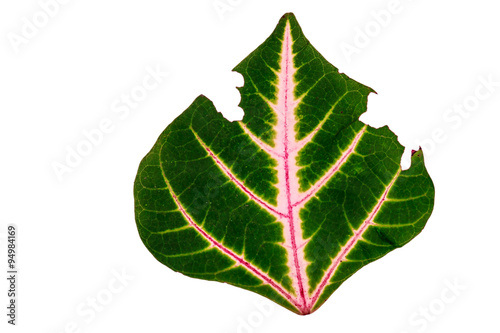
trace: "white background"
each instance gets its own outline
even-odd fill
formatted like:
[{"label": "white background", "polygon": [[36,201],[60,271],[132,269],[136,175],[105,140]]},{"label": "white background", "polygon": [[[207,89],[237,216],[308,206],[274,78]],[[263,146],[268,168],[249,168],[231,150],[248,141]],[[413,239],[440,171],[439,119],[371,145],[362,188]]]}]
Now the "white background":
[{"label": "white background", "polygon": [[[460,1],[401,0],[395,8],[389,0],[325,1],[220,0],[230,8],[218,13],[212,0],[187,1],[69,0],[44,23],[39,1],[17,0],[0,3],[0,142],[1,266],[6,275],[6,229],[9,222],[18,226],[18,326],[6,325],[7,285],[4,277],[0,282],[1,331],[16,332],[304,332],[499,332],[499,250],[497,240],[500,231],[498,157],[500,90],[499,9],[492,0]],[[436,187],[435,208],[426,228],[414,241],[362,269],[340,287],[317,312],[304,318],[266,301],[257,294],[223,284],[183,277],[157,262],[142,244],[135,226],[132,186],[139,162],[149,150],[162,130],[201,93],[213,100],[219,110],[233,120],[242,116],[236,87],[243,79],[230,70],[268,37],[284,12],[294,12],[308,38],[324,57],[349,76],[378,91],[369,97],[368,112],[360,119],[374,126],[389,125],[409,151],[423,144],[427,167]],[[54,163],[64,163],[69,149],[75,149],[85,141],[84,131],[95,130],[104,119],[109,119],[113,126],[82,160],[59,180],[53,168]],[[122,96],[140,88],[149,68],[169,73],[129,114],[114,112]],[[41,27],[26,38],[26,24],[35,18]],[[374,14],[391,9],[393,13],[378,24]],[[349,43],[358,52],[350,55],[343,51]],[[124,273],[129,279],[121,283],[114,276]],[[89,303],[94,297],[100,302],[94,311]],[[368,30],[369,36],[363,40],[360,31]],[[451,290],[449,284],[459,284],[458,290]],[[17,46],[14,36],[25,39]]]}]

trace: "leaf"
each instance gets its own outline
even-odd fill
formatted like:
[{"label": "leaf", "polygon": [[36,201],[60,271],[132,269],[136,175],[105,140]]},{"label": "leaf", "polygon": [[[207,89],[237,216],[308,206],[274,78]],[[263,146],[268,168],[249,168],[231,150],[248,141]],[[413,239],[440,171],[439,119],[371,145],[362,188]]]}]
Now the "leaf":
[{"label": "leaf", "polygon": [[340,73],[318,53],[304,36],[293,14],[283,16],[272,35],[234,69],[243,75],[245,83],[240,89],[243,120],[230,122],[217,112],[211,101],[202,95],[165,129],[152,149],[141,162],[134,187],[136,220],[140,236],[148,249],[159,261],[174,270],[195,278],[224,282],[258,293],[299,314],[308,314],[318,309],[343,282],[360,268],[410,241],[423,229],[433,209],[434,187],[424,165],[422,150],[413,153],[411,168],[402,171],[400,164],[403,148],[387,126],[376,129],[358,121],[359,116],[366,111],[367,97],[373,90]]}]

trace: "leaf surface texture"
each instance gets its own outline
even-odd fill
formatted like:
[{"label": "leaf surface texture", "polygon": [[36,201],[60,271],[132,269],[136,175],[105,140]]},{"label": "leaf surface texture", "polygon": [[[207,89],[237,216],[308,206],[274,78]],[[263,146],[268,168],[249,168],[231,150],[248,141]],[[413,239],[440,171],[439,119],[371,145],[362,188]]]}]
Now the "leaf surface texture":
[{"label": "leaf surface texture", "polygon": [[348,278],[362,267],[410,241],[423,229],[433,209],[434,187],[425,167],[421,150],[413,153],[411,168],[401,170],[400,161],[404,149],[387,126],[376,129],[359,121],[360,115],[366,111],[367,97],[373,90],[348,77],[323,58],[304,36],[293,14],[283,15],[272,35],[234,69],[243,75],[246,84],[239,88],[244,116],[241,121],[230,122],[218,113],[210,99],[201,96],[165,129],[152,149],[141,162],[134,186],[136,221],[140,236],[149,251],[163,264],[190,277],[224,282],[258,293],[299,314],[308,314],[316,310]]}]

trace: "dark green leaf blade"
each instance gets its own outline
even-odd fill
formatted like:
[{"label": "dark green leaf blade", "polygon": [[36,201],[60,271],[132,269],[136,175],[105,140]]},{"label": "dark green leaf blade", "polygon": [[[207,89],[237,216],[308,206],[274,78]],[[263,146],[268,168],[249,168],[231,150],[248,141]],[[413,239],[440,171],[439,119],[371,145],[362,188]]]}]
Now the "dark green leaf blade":
[{"label": "dark green leaf blade", "polygon": [[235,68],[245,78],[245,85],[239,89],[242,97],[240,105],[245,113],[242,121],[230,122],[223,117],[205,96],[198,97],[188,109],[168,126],[140,165],[134,188],[137,227],[142,240],[156,258],[172,269],[192,277],[223,282],[256,292],[299,314],[308,314],[316,309],[355,271],[411,240],[422,230],[432,211],[434,198],[434,187],[424,165],[422,151],[414,152],[410,169],[402,170],[400,164],[403,148],[388,127],[376,129],[362,123],[357,118],[366,111],[367,95],[374,91],[342,74],[316,51],[304,36],[293,14],[285,14],[269,38]]}]

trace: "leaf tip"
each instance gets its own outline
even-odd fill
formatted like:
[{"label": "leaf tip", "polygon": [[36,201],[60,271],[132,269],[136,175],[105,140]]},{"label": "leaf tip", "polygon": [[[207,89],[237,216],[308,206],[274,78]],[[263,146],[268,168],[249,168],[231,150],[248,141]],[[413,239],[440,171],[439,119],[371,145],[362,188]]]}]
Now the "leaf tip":
[{"label": "leaf tip", "polygon": [[421,157],[419,156],[423,154],[422,147],[418,147],[420,148],[417,150],[412,150],[411,155],[412,157],[417,154],[417,157]]},{"label": "leaf tip", "polygon": [[295,19],[295,15],[291,12],[288,12],[284,14],[281,19],[283,20],[283,19],[287,20],[291,19]]},{"label": "leaf tip", "polygon": [[424,159],[424,156],[422,148],[420,146],[418,150],[412,150],[411,155],[411,162],[412,166],[415,164],[423,163]]}]

